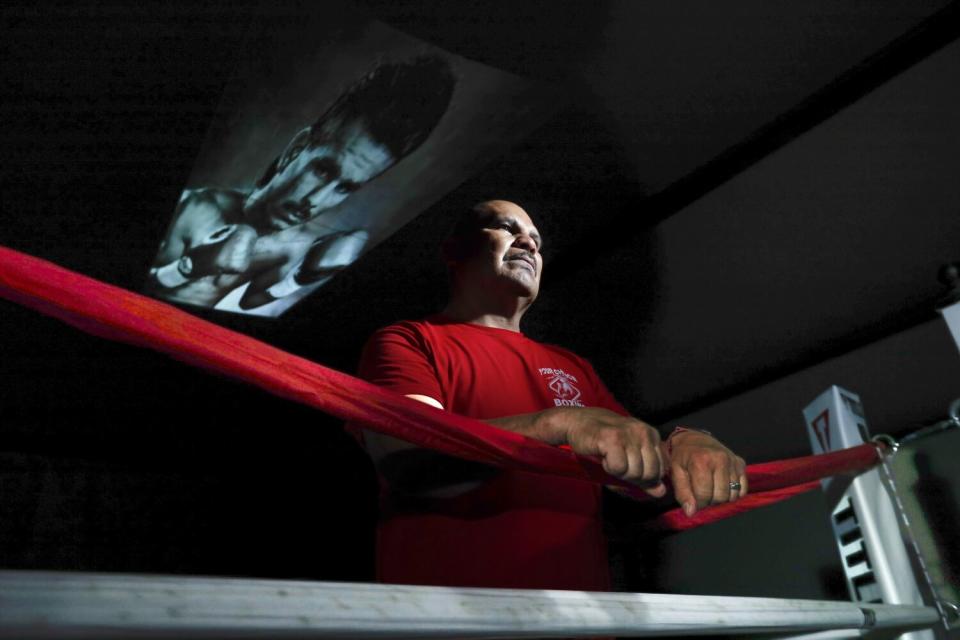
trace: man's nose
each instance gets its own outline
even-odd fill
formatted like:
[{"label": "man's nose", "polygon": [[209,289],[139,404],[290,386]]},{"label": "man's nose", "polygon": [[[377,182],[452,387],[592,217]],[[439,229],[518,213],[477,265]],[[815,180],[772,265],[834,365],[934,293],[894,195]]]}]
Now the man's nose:
[{"label": "man's nose", "polygon": [[526,234],[520,234],[514,241],[513,246],[527,250],[531,254],[537,254],[537,244],[532,238],[532,237]]}]

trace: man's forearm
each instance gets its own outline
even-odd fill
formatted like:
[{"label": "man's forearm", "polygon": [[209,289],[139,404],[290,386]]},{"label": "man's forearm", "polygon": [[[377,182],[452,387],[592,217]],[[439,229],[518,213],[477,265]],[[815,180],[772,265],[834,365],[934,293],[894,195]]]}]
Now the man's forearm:
[{"label": "man's forearm", "polygon": [[[600,458],[606,471],[614,476],[638,485],[651,496],[662,497],[668,491],[662,480],[664,474],[671,473],[675,497],[689,517],[707,505],[727,502],[745,495],[748,489],[743,460],[708,433],[687,428],[678,428],[671,436],[668,446],[654,429],[642,421],[599,408],[551,408],[538,412],[492,419],[484,421],[499,428],[521,434],[552,445],[569,445],[574,452]],[[394,441],[398,446],[380,456],[374,456],[378,467],[390,484],[402,493],[422,496],[449,497],[465,492],[498,472],[487,465],[461,460]]]},{"label": "man's forearm", "polygon": [[553,409],[547,409],[542,411],[526,414],[489,419],[482,421],[504,430],[513,432],[553,445],[561,445],[568,444],[568,432],[567,427],[562,418],[563,413]]},{"label": "man's forearm", "polygon": [[[569,445],[579,453],[599,456],[605,460],[605,468],[611,473],[635,482],[656,483],[663,467],[658,449],[659,438],[653,429],[641,422],[600,408],[550,408],[542,411],[483,420],[495,427],[523,435],[554,446]],[[375,436],[378,446],[368,447],[381,473],[391,486],[404,493],[422,494],[456,486],[460,490],[448,495],[454,495],[495,474],[496,470],[484,464],[462,460],[423,449],[384,436]],[[644,444],[636,440],[639,432],[645,434]],[[647,466],[647,477],[643,477],[644,462]]]}]

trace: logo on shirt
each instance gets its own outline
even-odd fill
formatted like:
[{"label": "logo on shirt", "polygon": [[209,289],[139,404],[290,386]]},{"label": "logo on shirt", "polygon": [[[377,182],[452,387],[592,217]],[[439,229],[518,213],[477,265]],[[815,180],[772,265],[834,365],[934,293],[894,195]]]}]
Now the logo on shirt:
[{"label": "logo on shirt", "polygon": [[581,392],[575,385],[578,381],[576,377],[560,369],[552,368],[541,368],[537,371],[546,379],[547,387],[553,392],[556,397],[554,399],[555,406],[575,406],[580,407],[584,406],[580,400]]}]

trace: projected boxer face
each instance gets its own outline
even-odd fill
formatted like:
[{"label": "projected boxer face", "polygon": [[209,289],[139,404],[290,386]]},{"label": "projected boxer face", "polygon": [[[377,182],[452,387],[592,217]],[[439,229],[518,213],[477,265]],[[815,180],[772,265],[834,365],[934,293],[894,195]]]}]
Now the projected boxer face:
[{"label": "projected boxer face", "polygon": [[519,206],[508,201],[495,200],[478,205],[476,209],[480,228],[475,244],[461,266],[466,276],[480,278],[481,287],[491,280],[510,284],[513,292],[524,297],[535,298],[538,292],[543,263],[540,251],[541,243],[540,235],[528,214]]},{"label": "projected boxer face", "polygon": [[396,159],[385,147],[373,139],[358,121],[340,126],[321,144],[309,146],[307,129],[297,135],[284,152],[277,172],[266,184],[256,189],[249,195],[245,207],[246,219],[259,230],[279,231],[307,221],[342,202],[352,193],[394,164]]}]

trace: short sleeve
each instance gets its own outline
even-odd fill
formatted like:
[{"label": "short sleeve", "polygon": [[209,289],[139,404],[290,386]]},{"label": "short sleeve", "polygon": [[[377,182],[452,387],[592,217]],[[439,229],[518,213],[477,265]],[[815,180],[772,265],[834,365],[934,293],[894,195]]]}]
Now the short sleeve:
[{"label": "short sleeve", "polygon": [[359,377],[377,385],[404,395],[416,394],[431,397],[443,403],[444,397],[432,358],[432,350],[422,334],[410,323],[399,323],[379,330],[370,338],[363,349],[358,370]]}]

